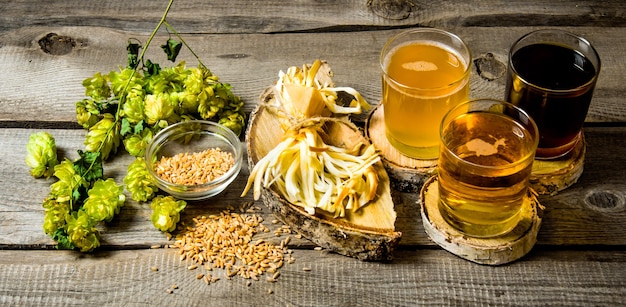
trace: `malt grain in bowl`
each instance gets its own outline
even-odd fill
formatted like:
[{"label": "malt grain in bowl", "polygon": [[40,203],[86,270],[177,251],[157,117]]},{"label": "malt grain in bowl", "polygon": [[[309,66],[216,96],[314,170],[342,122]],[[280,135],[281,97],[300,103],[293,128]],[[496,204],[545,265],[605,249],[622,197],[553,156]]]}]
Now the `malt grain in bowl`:
[{"label": "malt grain in bowl", "polygon": [[[188,120],[171,125],[159,132],[148,145],[145,156],[148,171],[159,188],[163,191],[179,199],[192,200],[205,199],[217,195],[229,186],[239,174],[243,160],[243,146],[240,140],[230,129],[214,122],[199,120]],[[167,170],[156,169],[165,159],[169,162]],[[201,183],[197,182],[199,177],[207,178],[205,182]],[[185,167],[185,171],[178,170],[178,166]],[[230,156],[232,160],[225,160],[224,156]],[[170,173],[166,176],[162,173]]]}]

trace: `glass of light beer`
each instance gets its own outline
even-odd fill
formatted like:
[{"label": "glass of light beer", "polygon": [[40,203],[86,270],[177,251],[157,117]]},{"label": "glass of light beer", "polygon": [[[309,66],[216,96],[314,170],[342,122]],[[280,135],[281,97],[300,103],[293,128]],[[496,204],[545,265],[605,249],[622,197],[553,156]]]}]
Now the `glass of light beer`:
[{"label": "glass of light beer", "polygon": [[441,146],[438,164],[439,202],[439,210],[444,220],[454,228],[468,236],[485,238],[503,235],[513,230],[520,220],[522,205],[528,193],[532,165],[539,139],[538,129],[532,118],[523,110],[507,102],[488,99],[468,101],[453,108],[444,116],[440,128]]},{"label": "glass of light beer", "polygon": [[536,159],[554,159],[565,155],[572,150],[581,139],[583,126],[600,70],[601,62],[599,56],[591,44],[585,39],[567,31],[546,29],[528,33],[515,42],[510,50],[505,99],[527,111],[539,127],[540,139],[536,155]]},{"label": "glass of light beer", "polygon": [[437,159],[439,152],[439,125],[444,114],[453,106],[468,99],[471,58],[470,51],[462,39],[451,33],[442,30],[429,28],[419,28],[410,30],[397,34],[386,43],[380,55],[380,64],[382,68],[382,99],[386,136],[390,144],[405,156],[424,160]]}]

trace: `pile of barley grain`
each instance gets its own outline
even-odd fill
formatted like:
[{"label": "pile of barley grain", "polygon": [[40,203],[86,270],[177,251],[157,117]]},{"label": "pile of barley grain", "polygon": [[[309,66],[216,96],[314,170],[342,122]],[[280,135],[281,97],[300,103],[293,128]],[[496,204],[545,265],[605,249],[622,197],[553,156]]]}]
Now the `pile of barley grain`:
[{"label": "pile of barley grain", "polygon": [[280,276],[278,269],[282,267],[285,262],[290,263],[294,262],[291,252],[287,247],[291,237],[284,238],[279,245],[272,244],[261,239],[253,241],[253,236],[258,232],[269,232],[268,228],[262,224],[263,218],[257,214],[253,214],[248,210],[241,214],[226,210],[217,215],[203,216],[194,218],[194,227],[187,227],[176,237],[176,241],[171,247],[178,249],[181,260],[190,260],[196,263],[187,268],[193,270],[202,267],[206,269],[207,273],[198,273],[195,278],[202,279],[208,284],[220,280],[207,272],[216,269],[224,269],[226,278],[237,276],[247,279],[256,280],[265,273],[273,274],[265,279],[270,282],[274,282]]},{"label": "pile of barley grain", "polygon": [[194,185],[207,183],[225,174],[229,169],[233,167],[235,162],[232,153],[224,151],[219,148],[210,148],[204,151],[192,153],[182,153],[169,157],[163,156],[155,165],[155,171],[158,176],[165,180],[175,184]]}]

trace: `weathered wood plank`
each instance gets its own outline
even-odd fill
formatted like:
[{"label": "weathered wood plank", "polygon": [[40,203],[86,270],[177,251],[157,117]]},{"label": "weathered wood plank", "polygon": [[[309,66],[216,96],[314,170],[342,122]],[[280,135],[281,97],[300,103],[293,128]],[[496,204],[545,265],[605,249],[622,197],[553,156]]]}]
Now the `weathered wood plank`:
[{"label": "weathered wood plank", "polygon": [[[168,19],[220,79],[233,85],[234,91],[246,101],[246,111],[252,111],[262,90],[276,80],[278,70],[323,58],[331,64],[338,85],[355,87],[372,103],[378,103],[381,93],[378,54],[387,39],[404,28],[419,26],[439,27],[459,34],[469,43],[476,64],[471,75],[472,97],[501,98],[504,88],[503,69],[509,45],[518,37],[534,29],[547,27],[571,30],[588,38],[599,51],[604,64],[587,120],[586,137],[588,148],[584,173],[576,185],[557,195],[540,198],[546,208],[538,244],[526,257],[503,267],[480,266],[459,258],[435,246],[425,235],[415,194],[397,193],[397,227],[404,235],[394,260],[388,263],[364,262],[314,249],[310,241],[291,238],[296,263],[284,266],[277,284],[263,280],[247,286],[244,279],[222,280],[209,286],[194,278],[197,272],[189,271],[174,250],[147,248],[168,243],[163,234],[151,227],[149,206],[129,201],[118,218],[103,229],[103,248],[92,254],[51,250],[54,242],[42,232],[43,209],[41,204],[53,180],[34,180],[23,162],[28,134],[44,129],[54,133],[62,155],[76,159],[76,150],[83,148],[84,131],[75,126],[74,102],[83,98],[82,80],[99,71],[106,73],[126,64],[125,45],[130,37],[145,41],[161,16],[167,1],[129,1],[81,2],[60,0],[42,4],[29,0],[0,0],[3,12],[0,16],[0,239],[0,305],[91,305],[134,306],[157,305],[188,306],[301,306],[526,305],[601,306],[626,305],[626,232],[626,182],[624,178],[626,163],[626,112],[625,97],[626,2],[618,1],[472,0],[468,1],[376,0],[300,1],[176,1]],[[251,196],[238,198],[248,171],[245,167],[234,186],[215,200],[193,204],[184,211],[183,219],[189,223],[194,216],[213,213],[251,200]],[[40,40],[53,32],[74,43],[56,55],[41,50]],[[120,182],[132,157],[121,155],[105,165],[105,173]],[[153,46],[147,57],[167,66],[158,46]],[[260,213],[271,230],[281,225],[271,223],[273,217],[265,207]],[[194,66],[196,60],[185,50],[179,58]],[[281,240],[270,233],[257,235],[275,243]],[[161,31],[155,44],[160,45],[167,34]],[[173,284],[180,286],[170,295],[165,291]]]},{"label": "weathered wood plank", "polygon": [[[401,0],[370,0],[308,1],[287,2],[281,1],[256,1],[252,6],[247,0],[225,1],[209,1],[191,0],[187,1],[175,1],[167,20],[183,33],[263,33],[329,31],[340,31],[381,27],[432,26],[438,27],[475,26],[594,26],[598,27],[626,25],[626,4],[620,1],[559,1],[547,2],[538,0],[526,1],[507,1],[505,5],[499,0],[445,1]],[[160,18],[166,6],[167,1],[125,1],[119,0],[77,4],[69,0],[56,1],[42,5],[34,5],[28,0],[3,1],[3,13],[0,17],[0,32],[34,25],[49,26],[97,26],[148,33]]]},{"label": "weathered wood plank", "polygon": [[[626,216],[624,199],[626,199],[626,181],[622,174],[626,171],[626,128],[609,128],[593,127],[586,130],[588,146],[584,173],[577,184],[555,196],[539,198],[546,208],[542,228],[539,234],[539,245],[626,245],[626,230],[622,227]],[[42,202],[48,193],[52,179],[34,179],[29,175],[27,166],[23,162],[26,152],[26,144],[30,133],[41,130],[25,129],[0,129],[0,172],[3,176],[0,188],[0,240],[0,246],[16,248],[41,248],[55,243],[42,232],[43,214]],[[103,244],[118,248],[122,247],[147,246],[166,243],[164,235],[154,229],[149,219],[151,211],[148,205],[134,203],[127,194],[127,203],[119,216],[103,232]],[[396,229],[404,234],[399,244],[403,246],[428,246],[432,244],[424,232],[419,211],[418,194],[395,193],[397,217]],[[248,175],[248,169],[245,165],[238,179],[226,192],[211,200],[192,204],[184,211],[183,218],[188,222],[197,215],[216,213],[230,206],[237,208],[243,203],[252,200],[250,194],[243,198],[239,197]],[[83,148],[84,130],[48,130],[56,138],[61,157],[77,158],[76,150]],[[122,153],[105,164],[105,176],[113,177],[120,184],[133,157]],[[256,205],[263,209],[261,213],[270,228],[277,227],[268,222],[274,219],[269,210],[259,201]],[[311,246],[310,242],[302,240],[296,243]]]},{"label": "weathered wood plank", "polygon": [[[284,265],[280,270],[280,276],[275,283],[266,282],[265,276],[248,286],[245,280],[237,276],[228,281],[221,270],[214,269],[211,274],[222,278],[209,286],[194,277],[202,270],[187,271],[188,262],[180,261],[175,250],[149,249],[145,250],[106,251],[88,255],[63,251],[0,251],[3,264],[0,268],[0,305],[79,305],[134,306],[157,305],[180,306],[331,306],[498,305],[516,305],[520,306],[550,304],[565,306],[613,306],[626,304],[626,273],[623,269],[626,259],[626,251],[534,251],[522,260],[509,265],[496,267],[476,265],[441,250],[422,250],[402,251],[392,263],[365,262],[321,251],[305,250],[294,250],[295,263]],[[174,284],[178,286],[170,295],[166,290]]]},{"label": "weathered wood plank", "polygon": [[[41,204],[50,191],[50,184],[54,182],[54,178],[46,179],[35,179],[29,175],[27,165],[23,162],[26,154],[26,145],[30,133],[40,130],[1,129],[0,146],[2,153],[0,157],[0,172],[4,176],[0,191],[0,231],[3,235],[0,239],[0,246],[16,248],[33,248],[50,247],[55,243],[42,230],[44,210]],[[126,191],[126,203],[117,218],[102,227],[102,245],[122,247],[146,246],[167,244],[166,236],[153,227],[150,217],[152,211],[148,203],[137,203],[131,199],[130,194]],[[240,195],[248,175],[248,169],[246,164],[234,185],[215,198],[208,200],[189,202],[182,217],[183,222],[193,226],[192,218],[202,215],[217,214],[230,207],[238,209],[245,203],[252,201],[251,194],[242,199]],[[83,148],[84,132],[80,130],[46,130],[55,137],[60,159],[67,158],[74,160],[78,158],[77,150]],[[114,178],[118,184],[122,184],[128,164],[135,158],[123,152],[104,164],[104,176]],[[273,217],[266,208],[258,214],[264,218],[266,226],[272,230],[281,226],[272,224]],[[266,234],[260,233],[258,238],[272,239],[273,232]],[[294,240],[295,244],[311,245],[307,240]],[[260,203],[256,206],[263,209]]]},{"label": "weathered wood plank", "polygon": [[[88,27],[28,27],[0,34],[0,40],[4,45],[0,52],[0,96],[0,122],[39,121],[75,122],[75,102],[84,98],[83,80],[98,72],[106,73],[126,64],[125,46],[128,39],[134,37],[145,41],[148,37],[135,33]],[[337,85],[354,87],[372,104],[378,103],[381,96],[380,73],[378,54],[386,40],[400,30],[339,33],[266,35],[261,34],[241,35],[188,35],[186,39],[203,61],[222,81],[233,85],[233,92],[243,98],[248,112],[252,111],[262,91],[277,80],[278,71],[312,62],[318,58],[326,59],[335,74],[334,80]],[[626,43],[626,27],[620,28],[566,28],[587,37],[594,43],[604,61],[592,104],[587,118],[588,122],[626,122],[623,99],[626,81],[626,62],[621,61]],[[503,74],[509,46],[515,39],[533,29],[528,27],[516,28],[447,28],[466,40],[479,66],[475,65],[471,77],[471,97],[503,98],[505,82]],[[54,56],[43,52],[37,42],[49,33],[73,38],[78,43],[70,53]],[[154,61],[169,65],[158,46],[153,46],[146,55]],[[188,65],[195,66],[197,62],[188,52],[182,52],[179,60],[186,60]],[[486,68],[485,61],[491,63],[493,68]],[[481,71],[483,78],[478,74],[477,67]]]}]

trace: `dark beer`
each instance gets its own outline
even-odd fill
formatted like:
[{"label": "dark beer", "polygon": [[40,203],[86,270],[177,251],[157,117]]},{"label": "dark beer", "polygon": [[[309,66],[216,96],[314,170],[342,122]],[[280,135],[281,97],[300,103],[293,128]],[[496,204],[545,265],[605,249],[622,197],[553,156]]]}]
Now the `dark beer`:
[{"label": "dark beer", "polygon": [[578,140],[587,112],[591,100],[597,74],[596,68],[592,62],[579,52],[565,46],[546,43],[538,43],[525,46],[514,52],[511,56],[507,81],[506,94],[506,99],[525,110],[535,121],[540,131],[540,139],[537,154],[538,158],[559,156],[568,152]]}]

